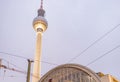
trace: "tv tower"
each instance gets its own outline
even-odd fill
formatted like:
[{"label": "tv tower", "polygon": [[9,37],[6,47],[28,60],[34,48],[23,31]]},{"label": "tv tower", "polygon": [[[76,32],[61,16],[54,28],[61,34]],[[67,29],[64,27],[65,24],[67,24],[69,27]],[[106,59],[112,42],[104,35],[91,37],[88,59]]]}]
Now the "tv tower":
[{"label": "tv tower", "polygon": [[33,23],[33,27],[36,32],[36,48],[34,62],[33,73],[32,82],[38,82],[39,81],[41,76],[40,77],[41,73],[40,75],[41,71],[41,56],[42,52],[41,54],[42,50],[41,51],[42,47],[42,36],[43,32],[45,32],[47,28],[48,24],[45,18],[44,19],[45,13],[45,12],[43,8],[43,0],[41,0],[41,5],[39,10],[38,8],[38,16],[34,18]]}]

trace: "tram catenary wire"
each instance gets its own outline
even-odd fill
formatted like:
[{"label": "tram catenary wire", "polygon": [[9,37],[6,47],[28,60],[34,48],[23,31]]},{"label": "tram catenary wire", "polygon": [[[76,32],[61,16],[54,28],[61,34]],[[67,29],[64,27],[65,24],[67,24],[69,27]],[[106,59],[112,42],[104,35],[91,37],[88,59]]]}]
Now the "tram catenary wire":
[{"label": "tram catenary wire", "polygon": [[86,48],[81,52],[80,53],[69,60],[68,63],[71,62],[80,56],[84,54],[82,53],[84,53],[90,48],[94,45],[101,40],[110,33],[120,26],[120,24],[117,25],[111,29],[99,38],[96,40]]}]

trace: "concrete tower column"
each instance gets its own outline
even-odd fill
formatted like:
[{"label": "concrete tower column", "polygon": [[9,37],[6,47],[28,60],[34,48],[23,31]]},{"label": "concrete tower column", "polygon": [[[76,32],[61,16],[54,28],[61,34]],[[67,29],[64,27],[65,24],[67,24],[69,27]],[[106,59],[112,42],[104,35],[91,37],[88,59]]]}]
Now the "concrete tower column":
[{"label": "concrete tower column", "polygon": [[36,19],[33,20],[33,27],[36,32],[37,35],[36,40],[36,48],[34,62],[33,73],[32,82],[38,82],[39,81],[41,76],[40,77],[41,73],[41,62],[42,48],[42,36],[43,32],[45,32],[47,28],[48,24],[45,18],[44,19],[45,14],[44,16],[45,12],[43,8],[43,0],[41,0],[41,5],[39,10],[38,8],[38,16],[34,18]]},{"label": "concrete tower column", "polygon": [[41,62],[39,61],[41,61],[42,47],[42,33],[41,32],[37,32],[36,35],[37,36],[36,39],[36,48],[34,62],[33,75],[33,77],[32,82],[38,82],[39,81],[41,76],[40,77],[41,69]]}]

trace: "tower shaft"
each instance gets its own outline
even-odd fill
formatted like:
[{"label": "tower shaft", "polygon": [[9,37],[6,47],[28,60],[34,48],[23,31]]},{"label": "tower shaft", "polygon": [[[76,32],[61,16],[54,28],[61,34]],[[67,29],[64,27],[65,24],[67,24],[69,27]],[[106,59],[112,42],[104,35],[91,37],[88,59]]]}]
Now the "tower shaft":
[{"label": "tower shaft", "polygon": [[40,63],[41,59],[41,56],[42,52],[41,54],[42,48],[42,33],[40,32],[35,33],[37,34],[36,41],[36,48],[34,61],[33,74],[32,82],[38,82],[40,79],[41,65],[41,61]]}]

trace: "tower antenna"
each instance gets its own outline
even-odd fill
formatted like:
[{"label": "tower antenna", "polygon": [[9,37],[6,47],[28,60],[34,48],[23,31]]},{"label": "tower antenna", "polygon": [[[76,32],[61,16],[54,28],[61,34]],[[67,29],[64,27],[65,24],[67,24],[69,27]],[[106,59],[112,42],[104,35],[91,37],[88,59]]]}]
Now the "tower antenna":
[{"label": "tower antenna", "polygon": [[43,9],[43,0],[41,0],[41,4],[40,8]]},{"label": "tower antenna", "polygon": [[40,10],[39,8],[38,12],[38,16],[40,16],[44,17],[45,14],[45,10],[43,8],[43,0],[41,0]]}]

